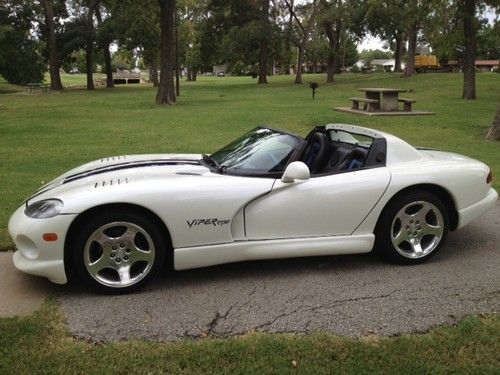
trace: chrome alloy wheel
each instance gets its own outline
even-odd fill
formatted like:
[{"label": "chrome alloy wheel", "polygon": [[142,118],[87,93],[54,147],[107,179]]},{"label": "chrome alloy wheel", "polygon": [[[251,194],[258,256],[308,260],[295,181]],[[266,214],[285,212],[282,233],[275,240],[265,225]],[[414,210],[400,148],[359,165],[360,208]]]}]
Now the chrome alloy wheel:
[{"label": "chrome alloy wheel", "polygon": [[414,259],[421,258],[431,253],[439,245],[444,232],[444,221],[443,216],[439,209],[432,203],[425,201],[415,201],[404,206],[396,215],[391,226],[391,240],[394,247],[398,253],[407,258]]},{"label": "chrome alloy wheel", "polygon": [[155,248],[154,243],[151,237],[144,229],[137,225],[129,222],[113,222],[104,225],[95,230],[88,239],[84,248],[84,258],[85,266],[89,274],[97,281],[101,284],[110,287],[121,288],[130,286],[136,284],[151,272],[155,258]]}]

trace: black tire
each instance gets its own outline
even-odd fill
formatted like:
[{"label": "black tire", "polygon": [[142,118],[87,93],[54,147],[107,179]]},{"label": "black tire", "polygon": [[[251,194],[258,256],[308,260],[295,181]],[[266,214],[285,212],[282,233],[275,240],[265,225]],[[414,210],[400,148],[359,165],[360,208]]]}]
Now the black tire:
[{"label": "black tire", "polygon": [[[141,214],[125,210],[114,210],[110,212],[103,212],[82,224],[77,233],[71,247],[73,253],[72,260],[73,271],[78,281],[85,287],[89,287],[100,292],[112,294],[120,294],[132,292],[147,284],[158,272],[164,263],[168,249],[161,229],[154,220]],[[90,246],[97,246],[93,244],[86,248],[91,236],[106,226],[112,226],[104,230],[121,231],[120,227],[138,231],[134,237],[117,237],[122,239],[123,244],[117,244],[113,248],[118,250],[111,250],[113,242],[106,246],[112,253],[105,257],[107,262],[115,262],[116,266],[125,265],[125,262],[129,262],[129,276],[131,284],[115,285],[109,285],[113,280],[114,271],[120,282],[122,278],[116,269],[108,267],[100,271],[110,274],[104,277],[100,274],[93,276],[87,266],[90,261]],[[129,246],[124,243],[128,240],[130,245],[139,241],[143,243],[142,247],[148,251],[144,252],[148,257],[152,257],[151,261],[133,259],[134,251],[141,256],[141,252],[137,250],[138,246]],[[103,252],[100,256],[104,257],[104,246],[100,246],[100,242],[96,241]],[[111,223],[121,223],[124,225],[115,225]],[[138,274],[132,278],[133,271]],[[144,264],[144,272],[140,272]],[[107,282],[96,279],[101,278]],[[133,278],[138,279],[132,283]],[[124,245],[122,250],[120,245]],[[121,264],[116,263],[121,260]],[[150,254],[153,249],[153,255]]]},{"label": "black tire", "polygon": [[[430,192],[418,190],[414,190],[398,195],[391,200],[384,209],[378,221],[375,231],[375,241],[374,252],[385,259],[395,263],[408,265],[421,263],[426,261],[437,254],[446,239],[449,228],[449,217],[447,209],[439,198]],[[423,208],[428,208],[432,206],[439,211],[439,214],[433,212],[428,214],[426,221],[433,221],[435,222],[421,224],[420,221],[414,220],[411,224],[409,221],[401,222],[400,216],[407,217],[401,213],[403,208],[407,207],[408,212],[418,209],[419,203],[416,202],[426,202],[427,204],[422,206],[423,211],[417,211],[417,213],[427,211]],[[439,230],[431,228],[442,227],[442,235],[425,234],[421,232],[424,224],[428,231]],[[392,241],[397,242],[401,239],[397,236],[399,224],[399,228],[403,233],[401,238],[410,238],[407,240],[403,239],[398,247]],[[430,250],[427,252],[423,251],[420,256],[415,250],[415,245],[421,249],[427,246]]]}]

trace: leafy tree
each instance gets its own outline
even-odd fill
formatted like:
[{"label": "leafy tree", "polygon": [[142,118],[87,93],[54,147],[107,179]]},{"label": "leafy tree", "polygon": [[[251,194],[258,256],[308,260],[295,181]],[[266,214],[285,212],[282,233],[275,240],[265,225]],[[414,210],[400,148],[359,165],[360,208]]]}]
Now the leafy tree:
[{"label": "leafy tree", "polygon": [[133,51],[122,47],[115,52],[112,57],[112,70],[132,70],[135,66],[134,56]]},{"label": "leafy tree", "polygon": [[151,82],[157,87],[159,83],[158,74],[158,66],[160,50],[160,13],[158,3],[148,0],[107,0],[106,3],[110,10],[115,36],[121,46],[129,50],[136,50],[144,60],[149,69]]},{"label": "leafy tree", "polygon": [[281,31],[278,24],[275,20],[278,10],[276,6],[267,8],[266,3],[261,1],[239,0],[211,0],[208,5],[206,12],[208,16],[200,23],[200,52],[203,60],[209,65],[228,64],[228,71],[233,71],[233,67],[240,69],[243,65],[255,73],[260,72],[261,82],[265,81],[263,76],[268,73],[268,62],[274,60],[279,53],[281,41],[279,37]]},{"label": "leafy tree", "polygon": [[98,25],[96,36],[97,45],[99,46],[103,54],[104,59],[105,63],[106,83],[106,88],[114,88],[113,74],[112,61],[110,50],[110,46],[114,39],[115,33],[114,34],[113,22],[108,15],[107,19],[103,19],[100,3],[95,7],[95,15],[97,19]]},{"label": "leafy tree", "polygon": [[54,18],[54,5],[53,0],[39,0],[43,8],[45,17],[45,29],[47,46],[49,58],[49,67],[51,82],[51,88],[54,90],[61,90],[63,89],[59,71],[60,67],[60,63],[57,45],[56,40],[56,26]]},{"label": "leafy tree", "polygon": [[208,0],[183,0],[178,2],[178,25],[179,43],[177,48],[180,61],[180,64],[185,66],[187,70],[187,80],[195,82],[198,72],[206,68],[206,64],[203,60],[201,50],[201,28],[203,23],[206,18],[206,11],[208,4]]},{"label": "leafy tree", "polygon": [[321,9],[319,19],[319,23],[328,39],[327,79],[326,82],[334,82],[334,74],[339,73],[340,69],[338,62],[340,62],[340,52],[344,43],[343,41],[350,37],[361,37],[365,31],[366,0],[321,0],[320,5]]},{"label": "leafy tree", "polygon": [[404,22],[406,1],[400,0],[372,0],[368,2],[367,19],[368,27],[371,33],[378,36],[389,44],[393,46],[395,63],[394,72],[401,72],[401,64],[402,58],[405,26]]},{"label": "leafy tree", "polygon": [[44,62],[39,52],[38,43],[32,36],[30,32],[32,25],[33,14],[35,10],[32,3],[28,1],[17,0],[13,1],[7,1],[0,4],[0,74],[9,82],[15,84],[24,84],[32,82],[41,82],[43,79],[43,74],[45,69]]},{"label": "leafy tree", "polygon": [[432,11],[424,18],[422,30],[422,38],[424,43],[428,42],[432,48],[434,56],[435,54],[441,64],[446,63],[450,60],[457,60],[462,57],[460,51],[463,44],[463,34],[459,22],[456,8],[456,4],[448,0],[432,0]]},{"label": "leafy tree", "polygon": [[415,66],[415,58],[417,43],[417,37],[425,16],[430,12],[430,0],[408,0],[404,9],[403,16],[402,18],[405,26],[408,43],[407,58],[404,72],[402,77],[408,77],[416,73]]},{"label": "leafy tree", "polygon": [[393,57],[393,54],[389,51],[385,51],[378,49],[371,49],[367,50],[362,50],[359,55],[360,59],[364,60],[383,59],[389,59]]},{"label": "leafy tree", "polygon": [[306,48],[309,40],[310,34],[315,22],[318,9],[318,0],[314,0],[310,3],[294,7],[292,5],[288,0],[284,0],[296,23],[298,29],[297,33],[299,37],[298,40],[293,40],[294,44],[298,47],[298,52],[296,68],[296,73],[295,84],[302,84],[302,72]]},{"label": "leafy tree", "polygon": [[484,27],[480,30],[476,40],[478,40],[477,47],[477,59],[500,60],[500,22],[496,21],[493,25],[486,23]]}]

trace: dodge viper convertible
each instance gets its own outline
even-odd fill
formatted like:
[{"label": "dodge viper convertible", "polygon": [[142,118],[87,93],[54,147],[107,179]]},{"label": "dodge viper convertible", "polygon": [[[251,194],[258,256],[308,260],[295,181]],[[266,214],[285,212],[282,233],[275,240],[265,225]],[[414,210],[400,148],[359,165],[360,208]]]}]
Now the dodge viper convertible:
[{"label": "dodge viper convertible", "polygon": [[108,292],[127,292],[142,286],[160,270],[172,264],[176,271],[247,260],[375,252],[396,263],[413,264],[427,260],[438,252],[449,231],[461,228],[494,206],[499,194],[491,187],[492,174],[488,166],[470,158],[452,153],[428,149],[417,149],[397,137],[381,132],[352,125],[332,124],[314,128],[306,138],[266,127],[258,127],[213,154],[160,154],[115,156],[94,161],[71,170],[47,184],[23,203],[9,220],[9,232],[17,247],[12,259],[18,270],[45,277],[60,285],[71,279]]}]

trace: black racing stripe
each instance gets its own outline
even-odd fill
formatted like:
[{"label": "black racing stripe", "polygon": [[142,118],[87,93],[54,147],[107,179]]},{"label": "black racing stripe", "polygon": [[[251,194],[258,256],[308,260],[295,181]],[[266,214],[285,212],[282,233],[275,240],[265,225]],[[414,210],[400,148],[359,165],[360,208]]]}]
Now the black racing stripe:
[{"label": "black racing stripe", "polygon": [[70,179],[81,175],[85,175],[92,172],[96,172],[102,170],[107,170],[110,168],[132,165],[140,165],[146,163],[170,162],[174,162],[179,164],[184,163],[190,164],[198,161],[191,159],[154,159],[150,160],[142,160],[132,161],[103,166],[95,168],[94,169],[76,173],[65,178]]},{"label": "black racing stripe", "polygon": [[89,171],[84,174],[75,175],[74,177],[68,177],[64,180],[63,184],[64,184],[84,178],[105,173],[128,169],[144,167],[160,166],[177,165],[183,164],[196,165],[200,164],[196,161],[192,161],[188,162],[184,161],[180,162],[172,161],[168,161],[156,162],[144,162],[141,164],[136,164],[126,165],[115,167],[108,167],[107,169],[103,170]]}]

